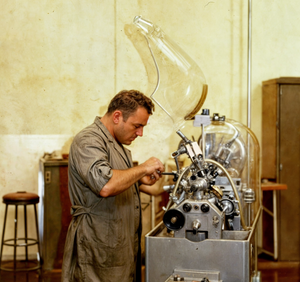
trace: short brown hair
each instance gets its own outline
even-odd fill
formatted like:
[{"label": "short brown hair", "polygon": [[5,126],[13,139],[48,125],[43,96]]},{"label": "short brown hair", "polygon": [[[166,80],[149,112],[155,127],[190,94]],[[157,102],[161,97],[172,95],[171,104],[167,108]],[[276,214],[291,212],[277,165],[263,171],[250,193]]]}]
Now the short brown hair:
[{"label": "short brown hair", "polygon": [[136,90],[123,90],[116,94],[115,96],[111,101],[108,107],[107,114],[112,114],[114,111],[119,110],[121,111],[123,115],[124,121],[126,121],[130,115],[134,113],[138,108],[139,107],[144,107],[147,111],[149,115],[152,115],[154,111],[155,107],[151,99],[140,92]]}]

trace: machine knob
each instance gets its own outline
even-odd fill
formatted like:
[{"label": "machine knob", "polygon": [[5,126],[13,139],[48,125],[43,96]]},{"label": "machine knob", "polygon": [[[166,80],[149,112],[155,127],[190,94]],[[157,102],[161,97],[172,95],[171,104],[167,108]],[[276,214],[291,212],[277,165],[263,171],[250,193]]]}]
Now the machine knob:
[{"label": "machine knob", "polygon": [[229,199],[225,199],[227,198],[223,199],[220,201],[223,207],[223,213],[224,211],[226,215],[231,215],[234,211],[234,205],[233,201],[232,201]]},{"label": "machine knob", "polygon": [[198,230],[201,226],[201,224],[200,220],[196,219],[198,220],[194,220],[193,223],[193,234],[196,234]]},{"label": "machine knob", "polygon": [[208,204],[202,204],[201,206],[201,210],[203,213],[207,213],[208,212],[210,208]]},{"label": "machine knob", "polygon": [[187,203],[186,202],[183,206],[183,210],[186,212],[190,212],[192,208],[191,204]]},{"label": "machine knob", "polygon": [[178,210],[174,209],[170,209],[165,213],[163,217],[163,221],[166,227],[170,230],[176,231],[182,229],[185,223],[185,218],[183,214],[183,213]]}]

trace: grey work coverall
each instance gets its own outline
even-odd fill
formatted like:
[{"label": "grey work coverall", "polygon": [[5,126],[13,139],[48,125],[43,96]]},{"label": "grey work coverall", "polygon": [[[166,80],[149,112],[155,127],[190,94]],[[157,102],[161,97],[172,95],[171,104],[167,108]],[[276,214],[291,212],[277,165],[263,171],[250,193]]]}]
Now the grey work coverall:
[{"label": "grey work coverall", "polygon": [[141,224],[141,212],[138,183],[132,186],[121,194],[103,199],[99,194],[102,188],[112,176],[112,169],[127,169],[133,166],[130,151],[118,144],[101,122],[98,116],[93,123],[76,135],[70,149],[69,160],[69,191],[72,204],[73,216],[66,239],[62,270],[62,281],[121,282],[140,282],[140,246]]}]

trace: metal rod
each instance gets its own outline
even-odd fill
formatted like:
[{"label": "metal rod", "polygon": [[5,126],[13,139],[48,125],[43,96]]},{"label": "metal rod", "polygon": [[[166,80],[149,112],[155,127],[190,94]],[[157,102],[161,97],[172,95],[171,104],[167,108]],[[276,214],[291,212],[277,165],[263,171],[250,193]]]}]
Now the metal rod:
[{"label": "metal rod", "polygon": [[207,158],[206,157],[205,155],[206,139],[204,127],[204,124],[201,124],[202,132],[202,151],[203,159]]},{"label": "metal rod", "polygon": [[151,200],[151,231],[155,226],[155,218],[156,220],[155,215],[155,196],[151,195],[153,196],[150,196],[151,198],[150,202]]},{"label": "metal rod", "polygon": [[3,228],[2,239],[1,244],[0,259],[0,268],[1,270],[2,258],[4,244],[4,240],[5,234],[6,225],[7,213],[8,205],[6,204],[4,219]]},{"label": "metal rod", "polygon": [[[251,128],[251,70],[252,40],[252,4],[251,0],[248,0],[248,51],[247,74],[247,126],[250,130]],[[248,150],[247,159],[247,168],[248,172],[247,177],[247,188],[250,188],[251,162],[251,152],[250,154],[251,148],[250,150],[251,144],[251,138],[249,134],[247,136],[247,146]]]},{"label": "metal rod", "polygon": [[278,229],[277,212],[277,191],[275,190],[273,190],[273,223],[274,231],[273,229],[274,235],[274,259],[277,260],[278,258]]},{"label": "metal rod", "polygon": [[38,258],[37,256],[38,264],[38,268],[40,268],[41,264],[40,256],[41,252],[40,242],[39,233],[38,220],[37,211],[36,204],[34,204],[35,221],[36,229],[37,244],[38,252]]},{"label": "metal rod", "polygon": [[250,129],[251,127],[251,76],[252,68],[251,70],[252,64],[251,65],[252,55],[252,1],[250,0],[248,0],[248,57],[247,76],[247,102],[248,100],[247,107],[247,125]]},{"label": "metal rod", "polygon": [[27,207],[25,203],[24,206],[24,226],[25,242],[25,247],[26,245],[25,249],[26,265],[27,267],[28,257],[28,242],[27,237],[28,239],[27,223]]},{"label": "metal rod", "polygon": [[15,225],[14,230],[14,265],[13,269],[16,270],[16,251],[17,241],[17,237],[18,231],[17,233],[18,221],[18,205],[15,205],[15,222],[14,227]]}]

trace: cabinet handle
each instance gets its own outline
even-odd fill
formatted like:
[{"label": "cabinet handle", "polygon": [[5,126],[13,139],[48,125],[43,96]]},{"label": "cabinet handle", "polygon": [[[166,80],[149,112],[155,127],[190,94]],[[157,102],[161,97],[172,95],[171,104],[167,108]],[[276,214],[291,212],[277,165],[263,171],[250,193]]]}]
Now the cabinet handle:
[{"label": "cabinet handle", "polygon": [[50,184],[51,182],[51,171],[46,171],[45,174],[45,182],[46,184]]}]

